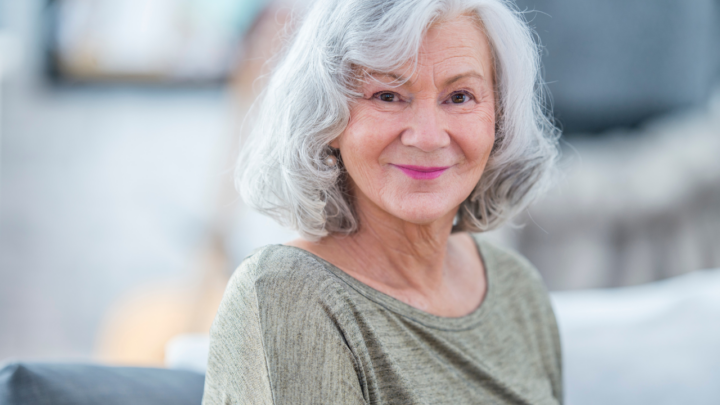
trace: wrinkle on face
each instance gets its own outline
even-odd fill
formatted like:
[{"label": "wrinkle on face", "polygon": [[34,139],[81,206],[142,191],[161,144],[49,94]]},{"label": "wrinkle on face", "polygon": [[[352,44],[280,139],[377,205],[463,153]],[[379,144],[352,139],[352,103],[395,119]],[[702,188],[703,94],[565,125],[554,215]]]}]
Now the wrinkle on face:
[{"label": "wrinkle on face", "polygon": [[[477,307],[476,297],[483,295],[484,283],[468,287],[468,280],[483,280],[482,264],[471,239],[457,247],[458,235],[450,236],[457,211],[479,182],[495,142],[495,87],[492,55],[489,43],[477,19],[460,16],[438,22],[427,30],[416,62],[390,72],[380,72],[357,68],[362,74],[357,91],[361,95],[350,104],[350,119],[344,132],[329,145],[339,150],[347,177],[348,193],[352,196],[359,227],[356,233],[347,236],[332,234],[318,243],[302,245],[369,285],[419,308],[432,308],[435,314],[460,316]],[[408,174],[408,166],[415,165],[421,169],[444,168],[439,177],[429,178]],[[392,92],[393,98],[378,97]],[[453,95],[464,95],[458,103]]]},{"label": "wrinkle on face", "polygon": [[[419,219],[423,211],[434,211],[428,217],[442,216],[454,209],[469,195],[480,177],[494,141],[495,113],[494,86],[491,50],[483,32],[472,18],[461,16],[452,19],[438,22],[428,30],[420,48],[416,66],[407,65],[389,73],[364,69],[360,89],[362,96],[352,104],[350,121],[344,133],[330,144],[340,150],[356,199],[358,193],[366,197],[363,201],[395,216],[418,219],[424,222],[431,218]],[[419,182],[405,177],[392,166],[396,164],[452,167],[440,182]],[[448,97],[456,92],[471,95],[471,101],[462,106],[448,102]],[[391,92],[396,95],[397,102],[385,102],[375,98],[381,92]]]},{"label": "wrinkle on face", "polygon": [[[436,84],[438,76],[442,76],[448,65],[452,65],[455,60],[461,60],[470,57],[474,59],[474,63],[480,66],[479,72],[468,72],[464,75],[458,75],[447,80],[442,84],[447,85],[465,75],[474,76],[481,80],[489,79],[494,91],[494,73],[492,57],[492,53],[487,43],[482,45],[479,53],[475,43],[470,43],[464,38],[454,35],[453,24],[458,23],[469,22],[484,35],[484,27],[474,16],[462,15],[454,19],[437,22],[427,30],[425,39],[421,44],[417,61],[417,65],[414,69],[409,62],[396,72],[383,72],[367,69],[362,69],[362,76],[386,85],[405,86],[411,88],[415,87],[420,79],[418,72],[428,67],[432,69],[432,79],[435,89],[441,87]],[[428,46],[428,44],[441,37],[459,38],[459,43],[448,44],[443,47]],[[486,63],[481,56],[486,53],[490,54],[490,63]],[[409,77],[399,72],[414,72]],[[465,29],[469,28],[467,24],[463,24]],[[365,80],[359,81],[364,84]]]}]

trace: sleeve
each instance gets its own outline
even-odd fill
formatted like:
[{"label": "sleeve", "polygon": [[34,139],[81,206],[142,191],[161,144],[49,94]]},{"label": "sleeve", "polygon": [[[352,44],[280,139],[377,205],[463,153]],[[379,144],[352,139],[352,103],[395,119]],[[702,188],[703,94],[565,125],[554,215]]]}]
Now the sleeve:
[{"label": "sleeve", "polygon": [[483,253],[487,253],[497,268],[501,268],[504,272],[493,274],[501,281],[494,285],[504,285],[502,294],[505,298],[505,304],[514,307],[508,312],[524,315],[516,317],[519,321],[518,329],[525,331],[521,334],[531,341],[527,345],[535,348],[544,372],[550,382],[553,396],[560,405],[564,403],[563,387],[562,352],[558,326],[547,289],[539,272],[525,257],[513,251],[502,248],[476,237],[482,247]]},{"label": "sleeve", "polygon": [[203,405],[220,404],[365,404],[356,369],[354,357],[337,325],[335,313],[337,308],[318,299],[317,289],[323,287],[311,279],[296,280],[265,274],[257,276],[258,260],[257,255],[245,261],[232,277],[211,330],[211,341]]},{"label": "sleeve", "polygon": [[528,311],[532,320],[533,334],[537,340],[540,354],[547,375],[551,382],[553,395],[560,404],[564,403],[562,375],[562,352],[558,325],[548,291],[538,270],[526,259],[518,254],[514,253],[516,260],[520,263],[520,267],[525,275],[528,291],[527,298],[530,304]]},{"label": "sleeve", "polygon": [[532,321],[528,323],[532,329],[532,335],[536,339],[539,352],[546,374],[551,381],[553,395],[560,405],[564,403],[562,376],[562,352],[558,326],[548,291],[538,270],[526,259],[513,251],[514,260],[519,263],[518,267],[522,272],[521,278],[525,280],[526,298],[528,304],[527,313]]}]

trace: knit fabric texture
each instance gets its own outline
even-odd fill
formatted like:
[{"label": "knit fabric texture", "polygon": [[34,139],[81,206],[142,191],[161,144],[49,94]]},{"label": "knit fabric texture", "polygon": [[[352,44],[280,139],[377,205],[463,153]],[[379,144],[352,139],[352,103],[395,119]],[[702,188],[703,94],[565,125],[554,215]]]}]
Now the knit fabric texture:
[{"label": "knit fabric texture", "polygon": [[203,405],[224,404],[433,404],[562,404],[561,350],[557,326],[546,289],[534,267],[523,257],[473,236],[485,267],[488,288],[482,304],[469,315],[453,318],[432,315],[367,286],[326,261],[302,249],[280,245],[267,246],[255,252],[242,263],[231,279],[211,330],[211,344],[203,401]]}]

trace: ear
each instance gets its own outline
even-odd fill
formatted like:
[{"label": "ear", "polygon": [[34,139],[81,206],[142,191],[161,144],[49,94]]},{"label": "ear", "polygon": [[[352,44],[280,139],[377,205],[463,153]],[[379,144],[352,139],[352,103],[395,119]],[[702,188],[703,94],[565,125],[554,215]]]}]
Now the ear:
[{"label": "ear", "polygon": [[339,136],[334,139],[334,140],[330,142],[328,146],[335,149],[339,149],[339,138],[340,138]]}]

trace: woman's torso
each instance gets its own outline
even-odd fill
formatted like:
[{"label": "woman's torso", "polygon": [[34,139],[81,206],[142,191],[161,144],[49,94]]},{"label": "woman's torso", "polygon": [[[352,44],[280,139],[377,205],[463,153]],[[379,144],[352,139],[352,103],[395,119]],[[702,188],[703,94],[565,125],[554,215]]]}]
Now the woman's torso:
[{"label": "woman's torso", "polygon": [[556,323],[542,282],[530,264],[515,254],[479,240],[478,247],[486,268],[487,294],[481,306],[469,315],[457,318],[438,317],[419,310],[359,282],[331,264],[301,249],[277,245],[264,248],[247,259],[233,277],[214,325],[204,403],[256,403],[293,404],[316,403],[399,404],[553,404],[562,402],[560,349]]}]

